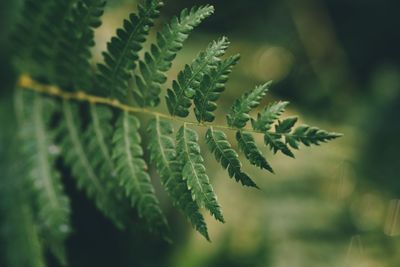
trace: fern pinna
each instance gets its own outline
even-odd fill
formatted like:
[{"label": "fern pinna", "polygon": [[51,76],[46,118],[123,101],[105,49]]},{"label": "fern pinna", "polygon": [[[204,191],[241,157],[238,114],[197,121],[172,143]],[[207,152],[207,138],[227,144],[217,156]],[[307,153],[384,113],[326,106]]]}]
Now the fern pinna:
[{"label": "fern pinna", "polygon": [[[147,51],[140,55],[147,37],[163,5],[159,0],[146,0],[125,20],[107,45],[107,51],[103,52],[104,61],[92,70],[90,49],[94,44],[94,29],[100,25],[105,3],[101,0],[58,1],[54,0],[26,0],[25,10],[13,38],[17,49],[13,60],[20,75],[15,96],[15,110],[20,123],[21,156],[25,161],[23,172],[28,185],[24,206],[36,225],[30,230],[43,247],[49,249],[62,263],[66,262],[64,243],[71,229],[69,198],[65,193],[55,161],[59,159],[69,167],[79,189],[83,190],[102,213],[122,229],[128,225],[135,209],[150,230],[167,237],[169,228],[152,184],[149,169],[154,167],[173,204],[187,217],[195,229],[208,240],[210,239],[202,212],[203,207],[221,223],[225,220],[200,149],[198,127],[207,127],[205,138],[209,151],[234,180],[245,186],[258,188],[256,184],[243,168],[237,147],[250,164],[272,173],[273,169],[263,154],[262,148],[255,141],[254,134],[263,134],[266,146],[274,153],[280,152],[291,157],[300,144],[315,145],[337,138],[341,135],[305,125],[295,127],[298,118],[279,119],[288,103],[278,102],[271,104],[253,116],[252,111],[259,106],[272,83],[268,82],[245,93],[235,101],[226,117],[228,125],[215,125],[217,102],[224,91],[229,75],[239,60],[239,55],[225,56],[230,43],[225,36],[210,43],[192,62],[185,65],[171,85],[167,85],[165,101],[161,102],[163,88],[174,59],[192,30],[215,10],[209,5],[185,9],[162,28]],[[236,131],[236,144],[232,144],[224,131]],[[44,266],[43,258],[32,258],[31,266]],[[165,105],[170,115],[148,109]],[[137,112],[152,117],[149,121],[138,119]],[[186,120],[192,110],[197,122]],[[147,138],[140,137],[143,131],[150,133]],[[57,27],[47,28],[54,22]]]}]

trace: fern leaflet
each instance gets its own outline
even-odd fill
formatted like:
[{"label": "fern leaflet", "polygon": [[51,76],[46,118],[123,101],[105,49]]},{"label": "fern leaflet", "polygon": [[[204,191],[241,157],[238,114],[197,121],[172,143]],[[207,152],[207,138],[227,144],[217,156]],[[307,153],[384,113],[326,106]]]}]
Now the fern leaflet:
[{"label": "fern leaflet", "polygon": [[161,121],[157,115],[156,118],[150,121],[148,128],[148,131],[151,139],[149,144],[150,158],[151,162],[156,166],[157,171],[161,177],[161,181],[170,197],[171,197],[175,206],[182,210],[185,215],[189,218],[194,228],[198,231],[209,241],[209,237],[206,224],[197,204],[192,198],[191,193],[182,177],[182,165],[177,159],[174,139],[170,135],[174,132],[171,123],[166,121]]},{"label": "fern leaflet", "polygon": [[15,194],[22,188],[8,188],[9,192],[2,192],[1,199],[5,198],[12,199],[12,203],[2,202],[1,204],[9,207],[1,209],[1,212],[7,213],[8,216],[2,219],[3,232],[2,239],[5,240],[7,245],[5,249],[6,253],[7,262],[12,266],[46,267],[43,253],[43,249],[40,238],[31,207],[27,198],[22,197],[20,193]]},{"label": "fern leaflet", "polygon": [[182,170],[182,176],[184,180],[186,180],[188,188],[191,190],[193,200],[197,202],[199,206],[204,207],[219,221],[224,222],[224,219],[222,214],[211,184],[205,170],[204,161],[200,153],[200,147],[198,143],[198,136],[196,132],[189,128],[188,129],[185,123],[179,130],[176,137],[177,141],[177,153],[183,167]]},{"label": "fern leaflet", "polygon": [[[104,7],[106,2],[103,0],[81,0],[76,3],[76,5],[72,11],[71,17],[66,21],[66,27],[64,27],[62,36],[58,46],[55,63],[56,73],[56,82],[67,89],[72,90],[82,89],[89,90],[91,85],[91,81],[92,75],[89,60],[91,57],[90,47],[94,46],[94,29],[99,27],[102,24],[100,18],[103,14]],[[70,57],[72,53],[74,56]]]},{"label": "fern leaflet", "polygon": [[189,113],[189,109],[192,103],[191,100],[195,95],[199,88],[202,79],[204,75],[214,69],[220,60],[218,57],[222,56],[225,52],[229,44],[227,38],[223,37],[219,41],[211,43],[205,51],[200,53],[192,63],[190,66],[186,65],[183,70],[178,75],[178,80],[173,82],[172,89],[168,89],[167,92],[166,101],[168,109],[172,116],[187,117]]},{"label": "fern leaflet", "polygon": [[53,0],[51,8],[47,15],[46,22],[41,26],[42,30],[38,34],[38,43],[33,52],[33,57],[40,66],[42,71],[39,72],[40,75],[49,77],[51,81],[54,79],[55,73],[54,65],[53,64],[56,60],[56,53],[58,46],[59,41],[63,38],[63,30],[66,26],[66,20],[70,15],[73,7],[74,1],[61,1],[61,2]]},{"label": "fern leaflet", "polygon": [[[43,239],[39,236],[38,225],[37,226],[38,217],[33,205],[35,201],[31,181],[29,177],[29,172],[30,166],[25,161],[25,156],[23,152],[25,143],[23,134],[29,132],[24,130],[26,123],[25,118],[32,117],[29,112],[26,117],[24,113],[27,108],[32,110],[32,94],[17,90],[14,94],[14,104],[9,99],[5,98],[0,99],[0,121],[4,121],[6,117],[12,116],[16,123],[10,123],[0,131],[0,167],[1,171],[0,188],[0,212],[1,216],[0,229],[0,237],[2,241],[2,262],[11,267],[25,266],[34,267],[45,267],[45,261],[43,253],[44,247],[42,243]],[[29,99],[23,100],[23,95],[29,95]],[[15,110],[15,116],[11,113]]]},{"label": "fern leaflet", "polygon": [[241,98],[236,100],[231,108],[230,112],[227,116],[227,121],[229,126],[233,127],[242,128],[246,125],[247,121],[250,119],[250,115],[248,114],[251,110],[259,105],[261,100],[265,95],[268,89],[272,82],[268,82],[263,85],[257,87],[251,91],[244,94]]},{"label": "fern leaflet", "polygon": [[[17,26],[15,33],[12,37],[14,42],[14,50],[17,56],[23,59],[28,59],[31,61],[32,57],[31,53],[33,49],[37,46],[39,33],[42,29],[43,24],[46,23],[47,16],[51,9],[53,0],[45,0],[41,1],[31,0],[26,0],[21,16],[21,20]],[[21,67],[24,69],[24,66],[18,66]]]},{"label": "fern leaflet", "polygon": [[253,129],[260,131],[266,131],[270,129],[275,120],[277,120],[282,113],[284,112],[286,107],[289,103],[289,102],[284,101],[280,101],[271,104],[267,107],[257,114],[257,119],[252,119],[251,122]]},{"label": "fern leaflet", "polygon": [[212,112],[216,110],[217,106],[215,102],[218,100],[221,94],[225,89],[225,84],[228,80],[228,77],[232,70],[234,66],[238,61],[240,57],[239,55],[229,57],[229,58],[220,62],[216,69],[211,71],[210,74],[206,74],[200,84],[199,90],[197,90],[194,98],[195,110],[194,108],[195,115],[198,121],[201,122],[205,121],[210,122],[214,121],[215,116]]},{"label": "fern leaflet", "polygon": [[285,119],[281,121],[278,121],[278,123],[275,127],[275,133],[280,134],[285,134],[290,133],[293,127],[296,123],[298,119],[297,117],[290,117]]},{"label": "fern leaflet", "polygon": [[231,146],[224,132],[215,130],[211,127],[207,130],[206,137],[206,141],[212,153],[214,153],[216,160],[222,165],[224,169],[227,169],[230,177],[234,177],[237,182],[241,182],[245,186],[257,187],[257,186],[248,175],[241,170],[242,166],[237,153]]},{"label": "fern leaflet", "polygon": [[[85,145],[87,156],[95,169],[98,170],[100,177],[104,177],[104,182],[107,189],[115,195],[118,200],[126,200],[121,187],[118,183],[116,176],[115,166],[111,154],[111,143],[113,131],[112,118],[112,111],[107,107],[93,104],[89,104],[89,114],[91,120],[83,134],[83,138]],[[125,210],[129,210],[128,205],[124,205],[121,203],[121,208],[125,208]]]},{"label": "fern leaflet", "polygon": [[293,153],[289,148],[281,139],[282,139],[282,135],[280,134],[275,133],[271,132],[266,132],[264,135],[264,140],[265,144],[269,147],[274,154],[280,151],[285,155],[294,158],[294,154]]},{"label": "fern leaflet", "polygon": [[21,95],[25,110],[22,125],[21,137],[23,144],[23,152],[27,160],[28,167],[26,167],[35,199],[35,207],[38,213],[38,219],[40,223],[39,230],[47,246],[61,263],[66,263],[64,242],[70,231],[70,208],[69,201],[64,192],[61,180],[60,174],[54,167],[54,163],[57,155],[53,152],[58,149],[54,144],[54,134],[48,131],[47,126],[55,109],[54,103],[44,99],[39,95],[30,93],[25,95]]},{"label": "fern leaflet", "polygon": [[287,118],[282,121],[278,121],[277,125],[275,127],[275,132],[273,133],[266,132],[264,136],[264,141],[266,145],[270,147],[270,148],[275,154],[277,151],[281,151],[284,154],[290,157],[294,158],[294,154],[293,153],[287,145],[286,143],[281,140],[283,136],[283,134],[288,134],[297,121],[297,117],[290,117],[292,118]]},{"label": "fern leaflet", "polygon": [[138,13],[137,15],[133,13],[129,16],[129,20],[124,20],[123,27],[117,30],[117,34],[107,45],[107,52],[103,53],[105,63],[98,65],[100,73],[97,77],[98,78],[97,85],[101,90],[103,94],[111,95],[117,97],[121,100],[125,100],[125,98],[128,94],[128,81],[132,76],[131,72],[135,69],[138,58],[138,53],[142,48],[142,43],[145,42],[146,38],[155,18],[159,16],[159,10],[163,4],[157,0],[146,0],[144,4],[138,6]]},{"label": "fern leaflet", "polygon": [[252,165],[259,167],[259,168],[267,170],[273,173],[274,172],[272,168],[260,151],[257,146],[253,136],[249,133],[248,133],[241,131],[237,131],[236,136],[240,150],[244,153],[246,157]]},{"label": "fern leaflet", "polygon": [[45,0],[43,1],[27,1],[24,10],[24,16],[18,26],[18,30],[22,31],[25,34],[14,35],[14,40],[16,45],[14,49],[18,56],[15,62],[18,67],[31,74],[36,77],[45,78],[48,82],[54,78],[53,62],[58,41],[62,35],[62,30],[65,25],[65,19],[69,16],[73,3],[72,1],[63,1]]},{"label": "fern leaflet", "polygon": [[184,41],[188,38],[190,32],[207,17],[213,13],[214,9],[212,6],[207,5],[202,7],[195,7],[189,10],[184,8],[179,17],[174,17],[170,23],[166,25],[160,33],[158,33],[156,43],[151,45],[150,52],[146,52],[144,56],[144,61],[139,62],[141,77],[137,75],[136,78],[137,90],[134,90],[135,100],[141,106],[156,106],[160,103],[159,95],[161,91],[161,85],[165,83],[167,79],[164,73],[170,69],[177,53],[180,51],[183,46]]},{"label": "fern leaflet", "polygon": [[300,142],[307,146],[314,145],[320,145],[321,143],[329,141],[342,136],[342,134],[336,133],[331,133],[320,129],[316,127],[312,127],[307,125],[301,125],[294,130],[291,134],[286,134],[285,137],[286,142],[292,147],[296,149],[298,148],[298,142]]},{"label": "fern leaflet", "polygon": [[149,225],[151,230],[155,230],[164,234],[167,232],[167,223],[162,213],[147,171],[147,166],[143,158],[143,151],[140,145],[141,139],[138,130],[140,124],[136,117],[124,111],[117,122],[115,131],[112,140],[114,149],[112,155],[118,176],[119,184],[124,187],[126,195],[130,198],[132,206],[137,206],[139,216],[145,219]]},{"label": "fern leaflet", "polygon": [[77,106],[72,104],[67,101],[62,102],[64,119],[58,129],[60,136],[60,141],[62,149],[64,161],[69,165],[75,178],[76,178],[79,189],[84,189],[89,197],[93,198],[98,208],[108,217],[113,220],[117,227],[123,228],[124,224],[120,217],[124,217],[121,213],[122,211],[119,204],[113,196],[109,194],[109,193],[103,179],[98,176],[86,152],[85,145],[80,138],[82,134],[80,118],[77,108]]}]

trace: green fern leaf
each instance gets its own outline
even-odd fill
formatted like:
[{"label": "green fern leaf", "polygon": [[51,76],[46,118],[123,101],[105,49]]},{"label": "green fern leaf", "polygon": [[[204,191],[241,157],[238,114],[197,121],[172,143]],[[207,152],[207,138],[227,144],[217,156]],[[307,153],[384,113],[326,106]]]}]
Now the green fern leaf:
[{"label": "green fern leaf", "polygon": [[223,55],[228,47],[229,43],[226,37],[222,37],[219,41],[211,43],[205,51],[200,53],[192,63],[190,66],[186,65],[183,70],[178,75],[177,81],[173,81],[172,89],[168,89],[166,99],[168,110],[172,116],[187,117],[189,113],[189,109],[192,103],[191,99],[193,99],[200,86],[201,81],[204,75],[208,73],[215,68],[220,60],[218,57]]},{"label": "green fern leaf", "polygon": [[179,130],[176,137],[177,141],[177,154],[183,167],[182,170],[182,176],[184,180],[186,180],[188,188],[191,190],[193,200],[197,202],[199,206],[204,207],[219,221],[224,222],[224,219],[222,214],[211,184],[205,170],[204,161],[200,153],[200,148],[198,142],[198,136],[196,132],[188,127],[184,124]]},{"label": "green fern leaf", "polygon": [[117,227],[122,228],[124,227],[123,219],[125,216],[122,212],[120,204],[108,190],[104,178],[109,178],[99,176],[91,162],[85,145],[81,127],[80,116],[78,112],[78,106],[69,102],[65,99],[62,104],[64,118],[58,128],[60,138],[60,142],[63,154],[63,158],[66,164],[71,168],[73,176],[76,178],[79,189],[84,189],[89,197],[95,201],[97,207],[108,217],[114,222]]},{"label": "green fern leaf", "polygon": [[[99,176],[104,178],[104,183],[107,188],[116,198],[122,202],[127,201],[122,187],[119,184],[116,174],[115,166],[111,154],[111,142],[113,133],[112,120],[113,115],[112,111],[109,107],[92,104],[90,104],[89,107],[90,122],[87,127],[87,128],[83,134],[83,138],[85,145],[87,155],[94,169],[98,170]],[[122,203],[120,208],[129,212],[129,206]]]},{"label": "green fern leaf", "polygon": [[151,45],[150,52],[146,52],[144,56],[144,61],[140,61],[139,64],[141,76],[136,76],[136,80],[137,88],[134,92],[136,102],[141,106],[156,106],[159,104],[160,100],[159,96],[161,91],[161,85],[165,83],[167,79],[166,75],[164,73],[170,69],[177,53],[181,50],[184,42],[188,37],[193,28],[200,24],[204,19],[212,14],[215,9],[211,6],[206,5],[201,7],[195,7],[191,9],[184,9],[181,13],[179,17],[174,17],[170,23],[166,25],[160,33],[158,33],[156,43]]},{"label": "green fern leaf", "polygon": [[278,123],[275,127],[275,133],[271,134],[266,133],[264,139],[267,145],[271,146],[270,147],[273,151],[275,154],[278,150],[280,151],[284,154],[290,157],[294,157],[294,155],[288,146],[287,143],[293,147],[297,149],[298,145],[294,142],[292,142],[296,140],[288,138],[285,143],[281,141],[281,138],[285,135],[291,132],[291,131],[293,127],[297,121],[297,117],[290,117],[278,122]]},{"label": "green fern leaf", "polygon": [[91,82],[92,75],[91,70],[91,66],[89,61],[91,57],[90,47],[94,46],[94,29],[99,27],[101,23],[100,17],[103,15],[103,11],[106,3],[104,0],[82,0],[77,2],[73,10],[70,18],[67,22],[64,28],[62,36],[58,46],[55,63],[56,75],[56,82],[61,86],[67,90],[76,90],[81,89],[90,90]]},{"label": "green fern leaf", "polygon": [[256,166],[262,169],[268,170],[272,173],[274,173],[273,169],[272,168],[265,158],[262,153],[258,148],[255,141],[253,136],[251,134],[243,132],[244,131],[237,131],[236,136],[240,150],[244,153],[246,157],[252,165]]},{"label": "green fern leaf", "polygon": [[174,139],[171,137],[173,130],[171,123],[166,121],[161,121],[157,115],[156,118],[150,121],[148,128],[148,131],[151,139],[149,144],[150,160],[156,167],[157,171],[161,177],[161,181],[167,192],[172,199],[174,205],[180,209],[190,220],[194,228],[209,241],[209,237],[206,224],[197,204],[192,198],[191,193],[182,177],[182,164],[177,159]]},{"label": "green fern leaf", "polygon": [[117,177],[116,168],[112,159],[111,151],[113,130],[112,120],[113,116],[112,110],[109,107],[92,104],[90,104],[89,107],[90,122],[87,127],[83,135],[87,155],[94,169],[98,170],[99,175],[104,181],[104,185],[109,193],[110,194],[115,197],[119,204],[118,204],[121,211],[119,217],[121,222],[125,225],[129,222],[129,216],[131,213],[131,207],[123,189],[119,183]]},{"label": "green fern leaf", "polygon": [[286,107],[289,103],[289,102],[284,101],[280,101],[271,104],[266,108],[261,111],[257,116],[256,120],[252,119],[251,121],[253,129],[260,131],[266,131],[270,129],[275,120],[277,120],[282,113],[284,112]]},{"label": "green fern leaf", "polygon": [[161,210],[148,174],[146,171],[148,167],[143,159],[143,151],[140,144],[141,140],[140,136],[138,132],[140,125],[136,117],[124,111],[120,116],[117,122],[115,131],[112,139],[113,147],[112,157],[116,168],[120,185],[124,187],[126,195],[130,198],[132,206],[136,206],[140,217],[145,219],[150,226],[150,230],[154,230],[163,233],[167,233],[167,223]]},{"label": "green fern leaf", "polygon": [[91,104],[89,106],[89,112],[91,121],[92,122],[88,124],[87,128],[83,134],[87,149],[87,153],[92,163],[95,168],[99,168],[101,175],[107,177],[115,176],[114,172],[115,168],[114,163],[111,158],[111,150],[110,152],[112,134],[113,130],[111,122],[112,116],[112,111],[108,107]]},{"label": "green fern leaf", "polygon": [[69,200],[64,192],[60,173],[55,169],[54,164],[57,156],[56,152],[57,148],[54,144],[54,134],[48,130],[48,124],[55,110],[55,104],[37,94],[27,93],[21,94],[24,107],[22,127],[21,134],[23,154],[28,165],[26,168],[35,200],[34,206],[38,214],[39,230],[47,246],[61,263],[66,263],[64,242],[70,231],[70,207]]},{"label": "green fern leaf", "polygon": [[206,141],[212,153],[214,153],[216,160],[222,165],[224,169],[227,169],[230,177],[234,177],[237,182],[241,182],[245,186],[257,187],[257,186],[248,175],[241,170],[242,166],[237,153],[232,147],[227,138],[224,132],[215,130],[211,127],[207,130],[206,137]]},{"label": "green fern leaf", "polygon": [[239,54],[228,58],[220,62],[215,70],[212,70],[210,74],[206,74],[200,84],[199,90],[197,90],[194,98],[195,110],[194,108],[195,115],[198,121],[201,122],[205,121],[210,122],[214,121],[215,117],[213,111],[215,111],[217,107],[216,102],[219,98],[221,94],[225,89],[225,84],[228,80],[228,77],[234,67],[240,58]]},{"label": "green fern leaf", "polygon": [[146,0],[143,5],[138,5],[138,13],[137,15],[133,13],[129,16],[129,20],[124,20],[123,27],[117,30],[117,34],[107,45],[107,52],[103,53],[105,63],[98,65],[100,73],[97,80],[97,85],[102,92],[108,96],[112,95],[124,101],[128,93],[128,81],[132,76],[132,71],[135,69],[138,58],[138,53],[142,48],[143,41],[144,43],[155,18],[159,16],[159,11],[162,5],[162,3],[158,0]]},{"label": "green fern leaf", "polygon": [[289,133],[297,121],[296,117],[287,118],[282,121],[278,121],[278,123],[275,127],[275,132],[269,132],[273,123],[275,122],[284,111],[289,102],[275,102],[267,107],[260,113],[258,113],[256,120],[252,119],[251,123],[253,128],[258,131],[264,132],[264,141],[267,146],[271,149],[273,153],[277,153],[279,151],[288,156],[294,158],[294,154],[287,145],[287,143],[292,144],[294,148],[298,148],[296,141],[294,139],[288,138],[286,144],[285,142],[282,141],[282,134]]},{"label": "green fern leaf", "polygon": [[290,117],[280,121],[278,121],[278,123],[275,127],[275,133],[282,134],[290,133],[293,127],[296,123],[298,119],[297,117]]},{"label": "green fern leaf", "polygon": [[[192,107],[199,126],[209,127],[205,137],[209,148],[217,160],[232,178],[246,186],[258,187],[243,170],[238,154],[232,147],[223,131],[216,130],[206,124],[215,120],[217,104],[233,67],[239,59],[237,55],[221,60],[230,44],[225,37],[213,42],[179,73],[166,95],[166,104],[171,117],[143,107],[155,107],[159,105],[162,85],[168,80],[166,74],[191,31],[215,10],[210,6],[185,9],[158,33],[155,41],[144,54],[140,53],[162,5],[161,0],[143,0],[136,14],[131,14],[107,44],[107,51],[103,52],[104,61],[93,74],[91,68],[92,56],[90,51],[94,44],[94,29],[100,26],[106,0],[37,1],[27,0],[14,40],[15,54],[13,60],[20,75],[17,83],[24,89],[35,91],[18,107],[16,116],[23,131],[20,142],[25,152],[21,157],[28,170],[27,175],[8,175],[24,182],[24,186],[12,188],[17,193],[15,215],[27,220],[28,224],[16,223],[15,227],[27,227],[20,232],[32,238],[26,246],[38,246],[31,249],[27,248],[23,259],[17,263],[39,267],[44,265],[43,250],[48,248],[64,263],[63,242],[68,235],[69,218],[68,199],[63,193],[60,176],[55,167],[56,151],[60,150],[63,161],[70,168],[79,188],[84,190],[100,210],[120,228],[124,227],[133,207],[151,229],[165,234],[168,227],[149,176],[139,133],[139,121],[131,112],[155,115],[148,125],[149,141],[148,150],[150,159],[174,205],[186,215],[196,230],[209,240],[208,229],[200,209],[205,208],[219,221],[225,221],[206,170],[205,163],[200,151],[197,132],[186,126],[195,122],[185,122],[178,132],[174,141],[172,124],[159,118],[180,121],[174,116],[187,117]],[[252,165],[273,172],[272,168],[258,147],[251,132],[264,134],[264,142],[273,153],[279,152],[294,158],[291,148],[298,149],[300,145],[316,145],[336,138],[341,135],[305,125],[296,128],[297,118],[279,119],[288,103],[278,102],[269,105],[252,118],[250,112],[259,106],[271,83],[269,82],[246,93],[236,100],[226,117],[228,125],[215,128],[235,129],[239,148]],[[61,98],[62,102],[48,101],[41,93]],[[0,210],[5,210],[1,202],[9,197],[0,195]],[[60,149],[53,144],[56,135],[59,139]],[[60,111],[56,106],[46,103],[61,103]],[[250,119],[253,130],[245,128]],[[31,190],[26,195],[25,186]],[[133,106],[135,100],[140,107]]]},{"label": "green fern leaf", "polygon": [[342,134],[336,133],[331,133],[320,129],[316,127],[312,127],[307,125],[301,125],[294,130],[291,134],[286,134],[285,139],[288,144],[294,148],[298,148],[298,142],[300,142],[307,146],[314,145],[319,145],[324,142],[332,140],[342,136]]},{"label": "green fern leaf", "polygon": [[263,85],[258,86],[250,92],[246,92],[241,98],[236,100],[233,105],[227,117],[227,121],[229,126],[233,127],[242,128],[246,125],[247,121],[250,119],[250,115],[248,114],[251,110],[259,105],[261,100],[265,95],[268,89],[272,82],[268,82]]},{"label": "green fern leaf", "polygon": [[272,150],[274,154],[280,151],[284,154],[290,157],[294,158],[294,154],[293,153],[289,148],[281,139],[282,139],[282,135],[278,133],[272,133],[268,132],[264,134],[264,141],[267,146]]}]

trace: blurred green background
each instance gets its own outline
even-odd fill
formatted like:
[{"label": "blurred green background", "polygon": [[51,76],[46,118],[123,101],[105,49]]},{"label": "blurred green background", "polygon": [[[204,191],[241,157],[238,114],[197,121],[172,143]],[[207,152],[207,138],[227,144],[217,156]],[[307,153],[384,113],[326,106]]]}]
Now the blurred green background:
[{"label": "blurred green background", "polygon": [[[183,1],[171,0],[166,2],[162,16],[155,28],[159,29],[164,22],[184,8],[202,4],[214,4],[216,13],[199,27],[191,37],[169,73],[171,81],[184,64],[188,62],[212,40],[224,34],[232,43],[229,53],[240,53],[242,58],[227,86],[227,90],[219,105],[218,123],[224,123],[224,113],[236,97],[257,84],[273,79],[275,83],[266,102],[278,99],[292,102],[285,115],[299,114],[302,121],[333,131],[344,133],[344,137],[322,146],[297,152],[295,160],[279,155],[266,154],[277,173],[272,176],[246,164],[245,169],[254,177],[261,190],[244,189],[229,178],[208,153],[209,172],[213,180],[227,223],[222,225],[207,217],[212,243],[207,242],[191,229],[189,223],[173,208],[155,179],[159,195],[170,220],[174,243],[169,245],[157,237],[149,235],[140,227],[129,232],[118,232],[72,184],[68,172],[64,173],[67,190],[72,199],[74,233],[68,241],[70,267],[102,266],[241,267],[309,267],[314,266],[391,267],[400,265],[400,160],[397,152],[400,148],[400,40],[399,1],[355,0],[283,0],[189,0]],[[1,0],[0,5],[0,94],[2,111],[15,78],[10,63],[8,35],[18,17],[21,0]],[[136,9],[136,0],[110,0],[101,27],[96,33],[97,45],[93,52],[96,60],[101,60],[101,51],[124,17]],[[1,113],[1,131],[7,128],[7,114]],[[50,257],[50,266],[57,266]]]}]

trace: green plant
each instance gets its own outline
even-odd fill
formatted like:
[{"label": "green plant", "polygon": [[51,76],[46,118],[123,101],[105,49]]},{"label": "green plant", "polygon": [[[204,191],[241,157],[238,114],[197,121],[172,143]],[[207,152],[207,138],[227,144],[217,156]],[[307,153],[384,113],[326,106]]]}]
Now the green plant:
[{"label": "green plant", "polygon": [[[166,93],[165,102],[170,115],[163,114],[151,109],[160,105],[162,88],[167,80],[165,72],[171,68],[174,59],[192,30],[215,10],[209,5],[184,10],[158,33],[155,42],[143,56],[138,55],[155,20],[159,16],[162,3],[157,0],[146,0],[123,23],[107,45],[107,50],[103,54],[104,60],[94,71],[90,65],[90,49],[94,44],[94,29],[100,26],[105,0],[58,1],[54,0],[27,0],[24,15],[14,34],[15,52],[14,62],[20,76],[15,94],[15,109],[19,127],[18,142],[21,148],[16,156],[26,164],[16,172],[23,187],[13,186],[23,209],[17,211],[27,218],[32,243],[27,252],[26,266],[43,266],[42,247],[49,249],[61,263],[66,263],[64,243],[70,231],[70,208],[55,161],[60,158],[70,169],[79,188],[85,191],[101,211],[122,230],[127,224],[133,207],[151,230],[168,239],[168,224],[159,206],[148,172],[148,163],[155,167],[163,185],[175,206],[187,216],[195,229],[209,240],[208,230],[200,209],[205,208],[219,221],[225,222],[207,172],[198,142],[198,132],[190,126],[208,127],[205,139],[216,160],[228,171],[229,176],[246,186],[257,187],[255,182],[244,172],[239,156],[227,139],[224,130],[235,130],[239,148],[252,165],[274,172],[254,140],[253,134],[262,134],[266,143],[274,153],[279,151],[293,158],[291,148],[298,149],[300,143],[317,145],[341,136],[305,125],[294,128],[297,118],[279,119],[288,102],[277,102],[264,109],[254,119],[249,113],[258,106],[272,82],[257,87],[236,100],[227,116],[227,125],[213,124],[217,102],[223,92],[230,73],[239,59],[238,54],[222,59],[229,45],[228,39],[224,37],[212,43],[181,71]],[[147,128],[137,116],[137,112],[152,116]],[[144,145],[139,132],[144,128],[150,133],[148,143]],[[186,120],[192,106],[197,122]],[[174,139],[174,127],[180,125]],[[143,156],[147,148],[149,159]]]}]

